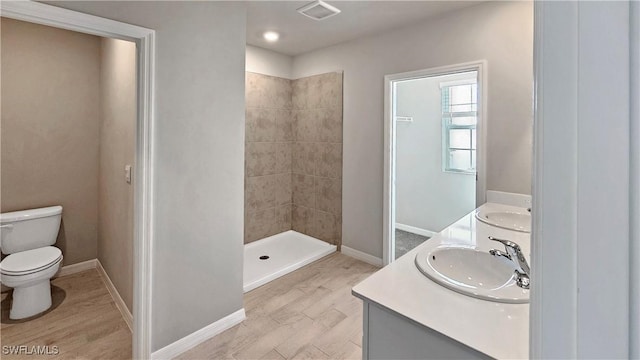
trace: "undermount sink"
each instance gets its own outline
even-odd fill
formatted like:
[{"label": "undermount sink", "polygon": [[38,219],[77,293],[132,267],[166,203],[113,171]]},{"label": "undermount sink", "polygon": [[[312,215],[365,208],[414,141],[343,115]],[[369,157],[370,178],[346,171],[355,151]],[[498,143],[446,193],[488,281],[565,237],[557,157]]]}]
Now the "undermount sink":
[{"label": "undermount sink", "polygon": [[474,248],[458,247],[439,247],[434,249],[426,248],[416,255],[415,263],[419,270],[426,276],[437,283],[449,289],[469,296],[491,301],[507,303],[529,303],[529,291],[517,286],[515,273],[516,265],[510,260],[498,257]]},{"label": "undermount sink", "polygon": [[521,211],[517,210],[502,210],[486,208],[482,208],[475,212],[476,218],[484,223],[506,229],[529,233],[531,232],[531,213],[525,209]]}]

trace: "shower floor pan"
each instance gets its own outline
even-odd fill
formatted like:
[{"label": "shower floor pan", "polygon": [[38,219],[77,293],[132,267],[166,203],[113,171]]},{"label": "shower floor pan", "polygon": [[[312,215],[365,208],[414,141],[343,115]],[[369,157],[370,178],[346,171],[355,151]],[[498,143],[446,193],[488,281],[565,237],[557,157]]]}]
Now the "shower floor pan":
[{"label": "shower floor pan", "polygon": [[291,230],[252,242],[244,246],[244,257],[243,290],[247,292],[287,274],[336,251],[336,246],[306,235]]}]

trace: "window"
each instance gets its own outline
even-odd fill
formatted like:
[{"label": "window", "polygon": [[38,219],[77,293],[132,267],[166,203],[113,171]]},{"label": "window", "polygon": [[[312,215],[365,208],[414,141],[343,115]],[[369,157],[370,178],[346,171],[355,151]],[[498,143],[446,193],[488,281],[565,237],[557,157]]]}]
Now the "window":
[{"label": "window", "polygon": [[476,136],[477,114],[477,84],[475,80],[461,82],[441,83],[442,126],[443,132],[443,171],[470,174],[476,174]]}]

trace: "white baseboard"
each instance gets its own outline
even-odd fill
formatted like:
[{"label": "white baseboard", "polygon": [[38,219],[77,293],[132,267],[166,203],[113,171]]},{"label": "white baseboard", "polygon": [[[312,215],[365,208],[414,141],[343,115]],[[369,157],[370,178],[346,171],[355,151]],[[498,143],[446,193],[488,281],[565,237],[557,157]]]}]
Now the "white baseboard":
[{"label": "white baseboard", "polygon": [[107,274],[105,270],[101,264],[99,260],[96,260],[96,268],[106,286],[108,291],[113,299],[125,322],[131,331],[133,331],[133,319],[132,314],[121,297],[115,286]]},{"label": "white baseboard", "polygon": [[187,351],[218,334],[244,321],[246,317],[245,312],[243,308],[215,322],[180,339],[156,351],[151,354],[151,359],[171,359]]},{"label": "white baseboard", "polygon": [[56,275],[55,277],[60,277],[69,275],[92,269],[96,269],[101,277],[107,289],[114,301],[118,309],[121,313],[125,322],[132,332],[132,326],[133,320],[132,315],[103,267],[98,259],[92,259],[83,262],[70,265],[63,266]]},{"label": "white baseboard", "polygon": [[382,259],[374,256],[354,249],[343,245],[341,247],[341,252],[345,255],[352,257],[375,266],[382,267],[383,263]]},{"label": "white baseboard", "polygon": [[394,228],[404,231],[423,236],[431,238],[432,237],[438,234],[438,232],[433,231],[407,225],[398,223],[396,223]]},{"label": "white baseboard", "polygon": [[97,266],[97,259],[92,259],[86,261],[74,264],[63,266],[54,277],[60,277],[69,275],[96,268]]},{"label": "white baseboard", "polygon": [[489,189],[486,193],[487,202],[496,203],[507,205],[520,207],[525,208],[531,208],[532,200],[531,195],[522,194],[516,193],[512,193],[490,190]]}]

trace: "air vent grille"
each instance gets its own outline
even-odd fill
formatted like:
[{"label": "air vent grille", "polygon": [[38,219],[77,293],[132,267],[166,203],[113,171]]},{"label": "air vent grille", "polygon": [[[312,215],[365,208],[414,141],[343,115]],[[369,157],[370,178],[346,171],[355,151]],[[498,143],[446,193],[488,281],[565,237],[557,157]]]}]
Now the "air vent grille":
[{"label": "air vent grille", "polygon": [[315,20],[323,20],[340,13],[340,10],[328,4],[321,0],[317,0],[302,7],[296,10],[300,13]]}]

